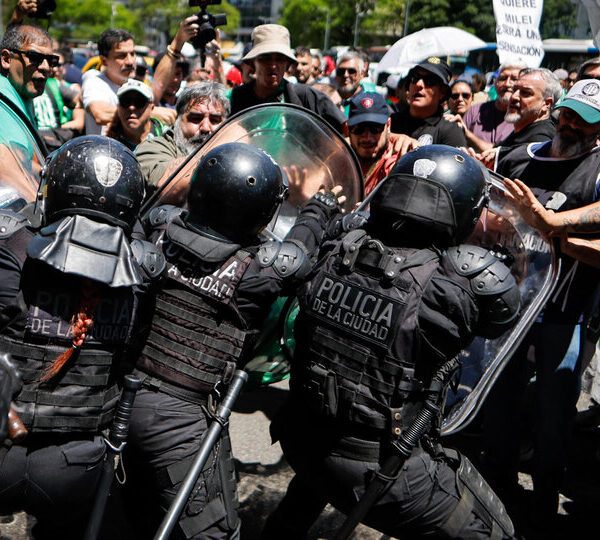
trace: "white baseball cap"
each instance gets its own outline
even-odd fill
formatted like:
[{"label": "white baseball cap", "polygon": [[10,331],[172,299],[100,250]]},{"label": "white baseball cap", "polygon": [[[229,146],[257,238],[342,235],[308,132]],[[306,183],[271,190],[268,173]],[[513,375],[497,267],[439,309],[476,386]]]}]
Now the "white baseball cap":
[{"label": "white baseball cap", "polygon": [[600,81],[593,79],[584,79],[575,83],[569,91],[562,102],[557,105],[557,108],[565,107],[574,110],[586,123],[593,124],[600,122]]}]

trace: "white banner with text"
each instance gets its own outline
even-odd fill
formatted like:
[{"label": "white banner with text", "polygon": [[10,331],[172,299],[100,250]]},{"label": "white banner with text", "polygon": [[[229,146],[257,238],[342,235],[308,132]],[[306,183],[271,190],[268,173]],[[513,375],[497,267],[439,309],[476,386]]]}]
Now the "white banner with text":
[{"label": "white banner with text", "polygon": [[543,6],[543,0],[493,0],[493,4],[496,26],[497,53],[501,64],[512,61],[522,61],[529,67],[539,67],[543,58],[544,54],[539,27]]}]

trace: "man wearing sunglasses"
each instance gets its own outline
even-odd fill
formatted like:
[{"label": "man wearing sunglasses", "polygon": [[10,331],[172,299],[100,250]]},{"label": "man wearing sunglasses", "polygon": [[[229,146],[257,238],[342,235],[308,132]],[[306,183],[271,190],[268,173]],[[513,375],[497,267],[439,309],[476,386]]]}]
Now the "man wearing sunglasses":
[{"label": "man wearing sunglasses", "polygon": [[406,140],[413,146],[422,146],[432,144],[443,144],[456,147],[466,145],[466,140],[463,132],[457,125],[447,121],[443,117],[442,102],[448,97],[451,74],[449,67],[444,61],[437,57],[431,57],[411,69],[408,76],[408,109],[392,114],[391,119],[391,132],[405,135]]},{"label": "man wearing sunglasses", "polygon": [[365,195],[369,194],[378,183],[385,178],[401,154],[394,151],[394,144],[390,140],[390,111],[384,98],[379,93],[363,92],[353,97],[349,104],[349,117],[348,122],[350,143],[359,160],[365,180]]},{"label": "man wearing sunglasses", "polygon": [[34,151],[31,141],[33,131],[37,126],[33,111],[32,100],[43,92],[52,67],[58,64],[58,56],[52,54],[52,44],[51,39],[47,32],[35,26],[29,25],[14,25],[8,27],[2,39],[0,46],[0,92],[7,99],[29,119],[29,125],[19,122],[7,104],[0,102],[0,120],[2,127],[2,139],[9,142],[12,148],[14,144],[25,153],[25,158],[30,162],[33,158]]}]

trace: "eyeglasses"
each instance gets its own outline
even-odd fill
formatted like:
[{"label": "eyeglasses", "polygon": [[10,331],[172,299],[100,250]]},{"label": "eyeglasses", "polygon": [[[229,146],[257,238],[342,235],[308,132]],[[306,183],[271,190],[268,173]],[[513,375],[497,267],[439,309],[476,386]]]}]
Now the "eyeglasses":
[{"label": "eyeglasses", "polygon": [[149,100],[140,94],[136,92],[129,92],[119,98],[119,105],[125,108],[129,108],[132,104],[137,110],[145,107],[149,102]]},{"label": "eyeglasses", "polygon": [[38,66],[42,64],[45,59],[51,67],[58,67],[60,59],[58,55],[50,54],[45,54],[35,51],[31,50],[7,49],[14,53],[18,53],[27,56],[27,57],[31,63]]},{"label": "eyeglasses", "polygon": [[336,75],[340,77],[344,76],[347,71],[349,75],[356,75],[358,71],[354,68],[337,68],[336,71]]},{"label": "eyeglasses", "polygon": [[363,135],[367,131],[373,135],[377,135],[381,134],[384,130],[385,124],[366,123],[362,123],[357,125],[350,128],[350,133],[354,135]]},{"label": "eyeglasses", "polygon": [[461,97],[466,100],[466,99],[470,99],[472,96],[472,94],[467,92],[456,92],[458,93],[453,93],[451,94],[451,98],[455,100],[459,99],[459,97]]},{"label": "eyeglasses", "polygon": [[430,74],[421,74],[415,73],[410,75],[409,80],[409,84],[415,84],[422,80],[425,86],[430,87],[441,83],[440,79],[436,75]]},{"label": "eyeglasses", "polygon": [[577,80],[577,78],[573,78],[569,77],[568,80],[569,83],[575,83]]}]

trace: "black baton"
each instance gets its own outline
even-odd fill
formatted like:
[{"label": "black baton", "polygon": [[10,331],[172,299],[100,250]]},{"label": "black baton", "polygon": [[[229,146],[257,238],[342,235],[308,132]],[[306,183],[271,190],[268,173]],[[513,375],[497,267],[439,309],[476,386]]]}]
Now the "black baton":
[{"label": "black baton", "polygon": [[107,500],[113,482],[116,457],[120,455],[126,443],[135,395],[142,383],[138,378],[132,375],[128,375],[124,377],[123,389],[115,413],[108,437],[104,439],[107,447],[107,453],[104,461],[103,468],[96,492],[96,496],[84,537],[84,540],[96,540],[99,533]]},{"label": "black baton", "polygon": [[160,526],[153,540],[167,540],[178,521],[196,482],[210,454],[230,416],[232,407],[248,377],[247,373],[242,370],[236,370],[234,374],[228,390],[223,400],[219,405],[215,414],[214,420],[206,432],[193,463]]}]

